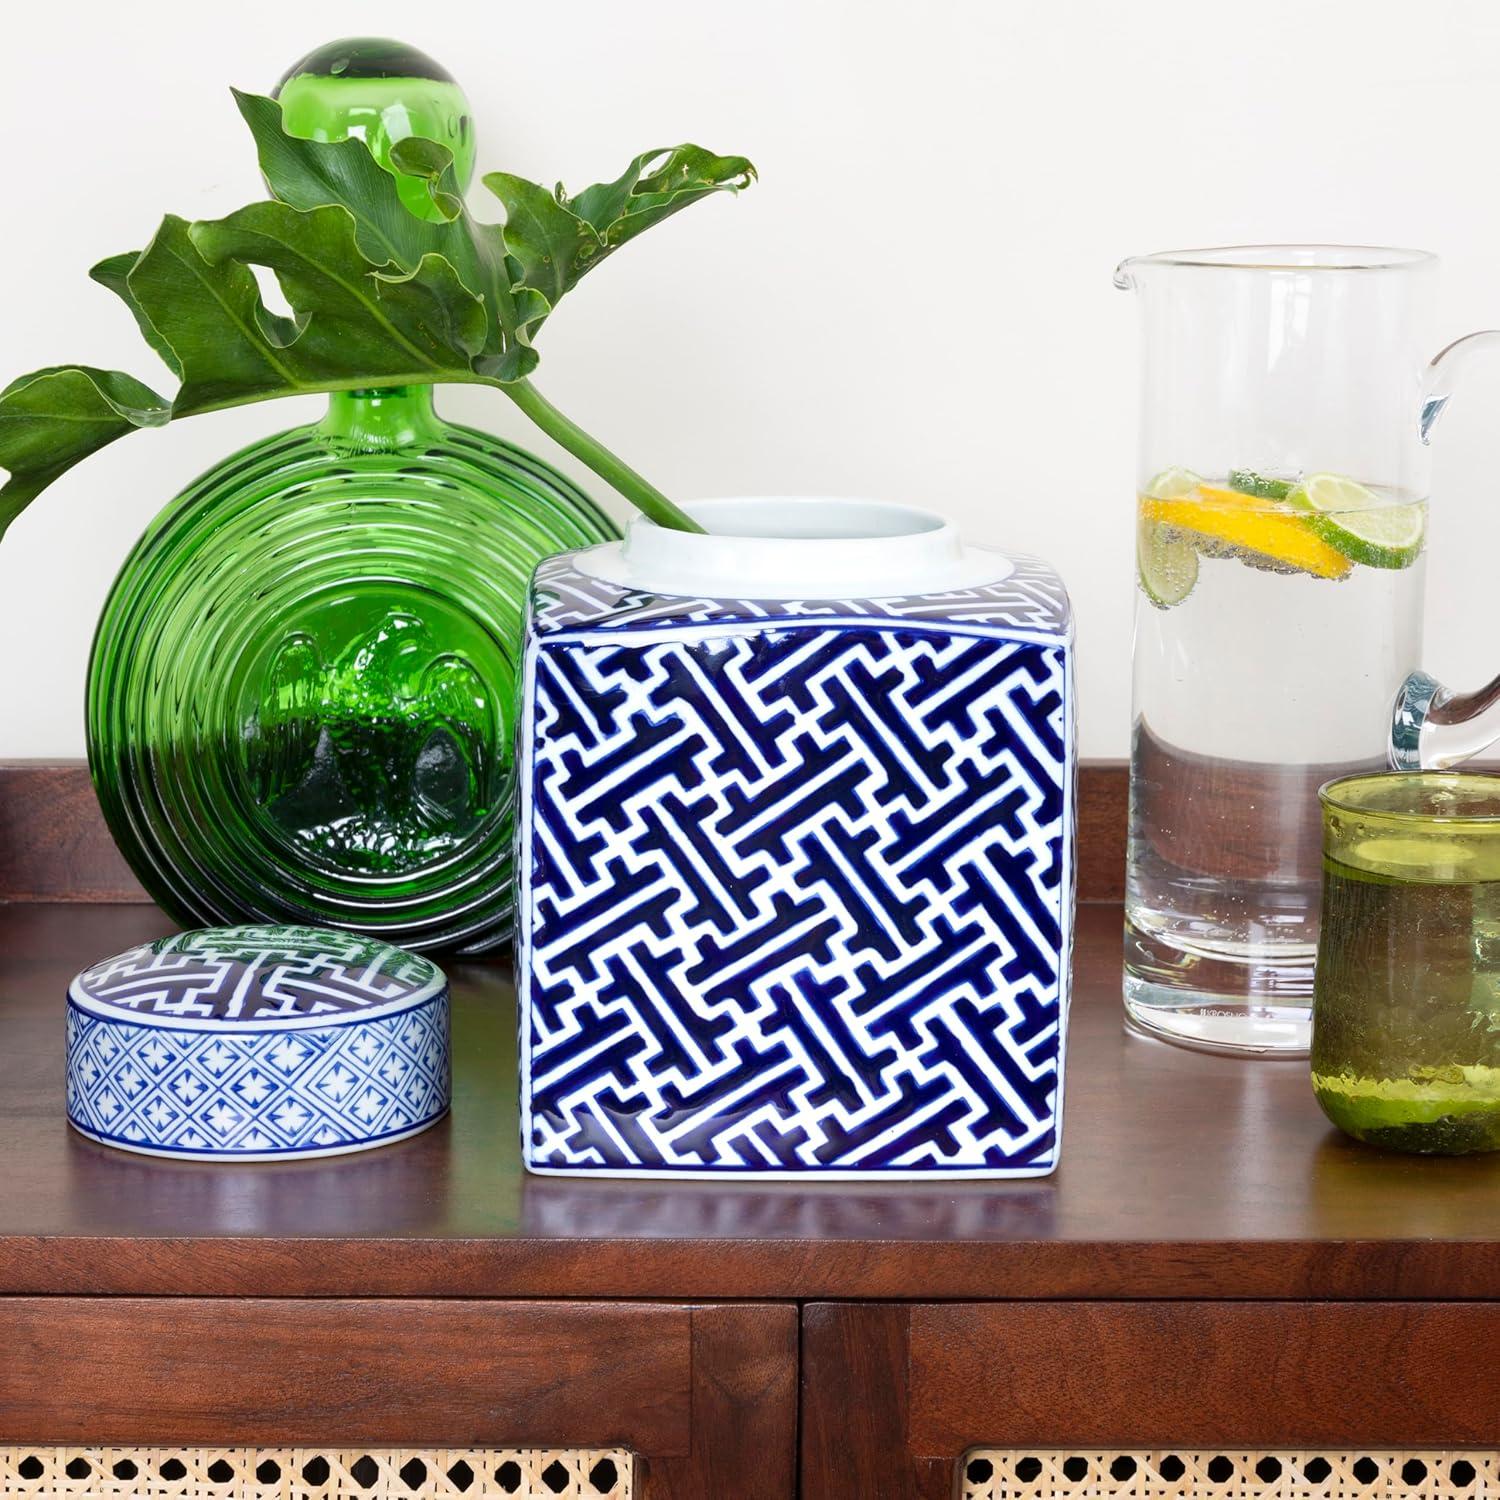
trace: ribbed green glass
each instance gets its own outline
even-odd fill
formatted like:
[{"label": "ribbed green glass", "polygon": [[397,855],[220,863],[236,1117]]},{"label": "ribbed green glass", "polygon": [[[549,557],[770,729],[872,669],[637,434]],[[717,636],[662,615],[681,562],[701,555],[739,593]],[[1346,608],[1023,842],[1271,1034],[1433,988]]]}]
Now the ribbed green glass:
[{"label": "ribbed green glass", "polygon": [[613,525],[578,488],[540,460],[491,436],[437,418],[429,388],[334,395],[325,421],[257,443],[204,474],[158,516],[124,565],[102,614],[90,666],[87,711],[91,770],[111,831],[140,879],[175,919],[191,926],[255,920],[310,922],[362,930],[409,947],[485,951],[508,936],[511,915],[513,744],[522,609],[528,576],[540,557],[615,536]]}]

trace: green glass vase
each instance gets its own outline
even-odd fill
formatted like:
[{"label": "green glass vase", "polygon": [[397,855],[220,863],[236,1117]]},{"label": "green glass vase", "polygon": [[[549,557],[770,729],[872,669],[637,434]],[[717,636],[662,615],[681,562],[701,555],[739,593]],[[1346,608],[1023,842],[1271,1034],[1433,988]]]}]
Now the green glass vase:
[{"label": "green glass vase", "polygon": [[[335,392],[322,422],[273,437],[232,456],[192,483],[151,525],[124,565],[102,612],[89,669],[87,719],[90,767],[112,835],[148,891],[185,926],[264,921],[310,923],[359,930],[411,948],[485,952],[510,932],[514,781],[513,740],[524,590],[540,558],[619,534],[586,494],[541,460],[490,435],[440,419],[430,386]],[[474,167],[474,135],[466,96],[445,69],[417,49],[381,38],[350,38],[315,49],[287,71],[277,89],[288,133],[328,141],[359,137],[388,172],[394,143],[416,133],[448,144],[464,185]],[[419,181],[398,181],[411,212],[435,211]]]},{"label": "green glass vase", "polygon": [[149,892],[186,926],[255,921],[311,922],[370,932],[408,947],[485,951],[508,936],[511,915],[513,739],[524,587],[539,558],[615,535],[614,527],[580,490],[540,460],[487,434],[439,419],[428,387],[335,394],[324,421],[257,443],[205,473],[158,516],[125,563],[101,615],[88,677],[89,765],[114,838]]}]

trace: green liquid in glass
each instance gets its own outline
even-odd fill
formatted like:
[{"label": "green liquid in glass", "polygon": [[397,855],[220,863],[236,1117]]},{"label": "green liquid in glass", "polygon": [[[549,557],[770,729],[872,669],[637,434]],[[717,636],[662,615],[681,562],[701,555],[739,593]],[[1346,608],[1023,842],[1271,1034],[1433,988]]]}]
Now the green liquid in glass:
[{"label": "green liquid in glass", "polygon": [[1325,807],[1326,829],[1323,894],[1312,1047],[1312,1082],[1319,1103],[1332,1122],[1359,1139],[1392,1149],[1428,1154],[1459,1154],[1500,1149],[1500,825],[1485,820],[1500,811],[1500,780],[1489,777],[1428,774],[1360,779],[1347,809]]}]

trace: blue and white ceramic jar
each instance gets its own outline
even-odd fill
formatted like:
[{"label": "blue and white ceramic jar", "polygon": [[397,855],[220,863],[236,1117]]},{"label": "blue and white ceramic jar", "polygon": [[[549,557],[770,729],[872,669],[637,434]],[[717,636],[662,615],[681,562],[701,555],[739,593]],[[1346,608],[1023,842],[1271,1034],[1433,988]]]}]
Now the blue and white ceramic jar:
[{"label": "blue and white ceramic jar", "polygon": [[428,1128],[448,1112],[450,1095],[449,991],[445,976],[431,961],[363,935],[298,926],[243,926],[192,931],[142,945],[86,969],[70,986],[67,1003],[67,1113],[74,1130],[104,1144],[152,1155],[224,1161],[270,1161],[334,1155],[394,1142]]},{"label": "blue and white ceramic jar", "polygon": [[710,501],[692,509],[710,534],[684,534],[636,521],[625,539],[544,562],[532,585],[522,719],[518,944],[524,1160],[536,1173],[831,1178],[1009,1177],[1047,1174],[1058,1162],[1071,945],[1075,764],[1071,621],[1064,587],[1046,563],[963,546],[953,529],[928,512],[855,500]]}]

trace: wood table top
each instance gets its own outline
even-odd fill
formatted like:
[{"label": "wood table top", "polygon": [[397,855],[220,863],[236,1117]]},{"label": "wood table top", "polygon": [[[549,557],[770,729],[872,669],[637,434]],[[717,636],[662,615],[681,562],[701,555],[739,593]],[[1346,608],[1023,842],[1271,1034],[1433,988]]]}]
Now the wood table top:
[{"label": "wood table top", "polygon": [[0,905],[0,1294],[767,1298],[1467,1298],[1500,1292],[1500,1157],[1434,1161],[1385,1154],[1345,1139],[1323,1120],[1311,1094],[1305,1062],[1242,1061],[1198,1054],[1125,1034],[1120,1019],[1120,906],[1103,902],[1080,907],[1061,1166],[1053,1177],[993,1183],[731,1184],[528,1177],[520,1165],[517,1129],[514,992],[506,963],[453,962],[454,1111],[450,1119],[415,1139],[358,1155],[280,1165],[179,1163],[116,1152],[71,1133],[63,1117],[63,999],[68,979],[86,964],[172,928],[150,905]]}]

